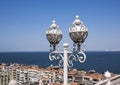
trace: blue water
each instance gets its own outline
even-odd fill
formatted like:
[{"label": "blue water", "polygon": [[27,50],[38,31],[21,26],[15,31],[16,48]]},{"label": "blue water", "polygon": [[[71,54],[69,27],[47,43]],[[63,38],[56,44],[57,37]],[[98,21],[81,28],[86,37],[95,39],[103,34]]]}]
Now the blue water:
[{"label": "blue water", "polygon": [[[82,69],[86,71],[93,69],[97,71],[98,72],[102,73],[108,70],[111,72],[120,74],[120,52],[86,52],[87,58],[85,62],[86,63],[74,62],[74,67],[72,68]],[[50,61],[48,57],[49,53],[47,52],[0,52],[0,63],[17,63],[21,64],[34,65],[32,64],[38,65],[42,67],[47,67],[51,65],[51,64],[56,65],[57,65],[59,64],[55,61]]]}]

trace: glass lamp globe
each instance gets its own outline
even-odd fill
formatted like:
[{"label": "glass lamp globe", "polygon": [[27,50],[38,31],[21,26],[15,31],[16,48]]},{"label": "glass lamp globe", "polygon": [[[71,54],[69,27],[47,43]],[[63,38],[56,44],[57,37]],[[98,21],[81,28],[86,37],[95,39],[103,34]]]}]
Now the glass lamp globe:
[{"label": "glass lamp globe", "polygon": [[62,33],[58,26],[56,25],[55,21],[52,21],[52,23],[50,27],[49,27],[47,31],[46,29],[46,34],[47,40],[48,40],[50,44],[53,48],[52,50],[55,51],[56,49],[56,45],[59,44],[60,40],[61,42],[62,37]]},{"label": "glass lamp globe", "polygon": [[[73,22],[71,27],[69,29],[69,33],[70,37],[74,43],[78,45],[79,47],[83,42],[84,44],[85,39],[86,39],[88,34],[88,30],[86,26],[84,25],[82,21],[80,21],[79,16],[76,16],[76,18],[74,22]],[[77,48],[80,50],[80,47]]]}]

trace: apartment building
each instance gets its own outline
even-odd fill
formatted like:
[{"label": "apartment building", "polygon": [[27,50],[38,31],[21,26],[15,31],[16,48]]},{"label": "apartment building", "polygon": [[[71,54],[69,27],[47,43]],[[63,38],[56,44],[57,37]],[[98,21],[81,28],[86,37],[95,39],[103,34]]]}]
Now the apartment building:
[{"label": "apartment building", "polygon": [[[0,67],[0,85],[13,85],[10,83],[17,83],[14,85],[18,84],[16,85],[62,85],[63,83],[63,68],[55,67],[41,68],[37,66],[33,65],[34,66],[29,66],[17,64],[8,65],[6,64],[1,64]],[[73,69],[69,69],[68,72],[68,85],[106,85],[108,80],[105,78],[104,74],[98,73],[92,70],[93,71],[88,71],[88,72],[81,70]],[[120,75],[111,73],[110,81],[115,85],[119,85],[120,84],[119,80],[120,82]]]}]

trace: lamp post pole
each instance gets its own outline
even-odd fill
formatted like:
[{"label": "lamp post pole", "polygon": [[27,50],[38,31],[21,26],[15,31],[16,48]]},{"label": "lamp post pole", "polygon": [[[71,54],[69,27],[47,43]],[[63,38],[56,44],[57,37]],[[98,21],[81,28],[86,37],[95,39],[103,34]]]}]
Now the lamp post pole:
[{"label": "lamp post pole", "polygon": [[84,44],[86,37],[87,39],[88,32],[87,28],[83,23],[83,22],[79,20],[79,16],[76,16],[76,17],[75,21],[74,21],[69,29],[69,34],[71,39],[74,43],[73,45],[74,47],[72,52],[69,52],[68,49],[69,45],[68,47],[68,43],[64,43],[63,46],[64,51],[63,52],[59,51],[55,48],[57,48],[57,46],[61,40],[62,38],[62,32],[59,28],[59,27],[54,20],[51,25],[50,25],[48,30],[46,30],[46,36],[48,41],[49,41],[51,49],[50,48],[49,58],[51,61],[55,60],[59,60],[59,66],[63,66],[64,76],[64,85],[68,85],[68,67],[72,67],[73,65],[73,61],[78,61],[82,63],[85,62],[86,58],[86,56],[84,52],[81,48],[82,45],[84,45],[83,42]]},{"label": "lamp post pole", "polygon": [[68,51],[67,53],[68,49],[68,44],[66,43],[63,44],[64,54],[64,59],[63,57],[64,61],[63,60],[64,64],[63,67],[64,69],[64,85],[67,85],[68,83]]}]

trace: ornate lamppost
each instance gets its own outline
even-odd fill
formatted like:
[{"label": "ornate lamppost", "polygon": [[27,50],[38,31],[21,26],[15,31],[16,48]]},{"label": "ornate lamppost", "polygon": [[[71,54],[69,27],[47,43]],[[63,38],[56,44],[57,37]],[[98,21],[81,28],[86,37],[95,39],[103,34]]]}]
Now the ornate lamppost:
[{"label": "ornate lamppost", "polygon": [[107,70],[104,74],[104,75],[107,80],[107,81],[106,85],[112,85],[112,84],[110,80],[111,76],[111,73],[108,71]]},{"label": "ornate lamppost", "polygon": [[64,72],[64,85],[67,85],[68,83],[68,67],[72,67],[73,65],[73,61],[78,61],[82,63],[85,62],[86,58],[86,56],[84,52],[81,47],[85,41],[86,37],[87,39],[88,32],[87,27],[82,23],[84,22],[80,21],[79,16],[76,16],[76,17],[75,21],[74,21],[69,29],[69,33],[70,37],[74,43],[73,45],[74,47],[73,46],[73,50],[72,52],[68,51],[68,47],[69,47],[67,43],[64,43],[63,46],[64,51],[63,52],[58,50],[57,48],[60,41],[61,41],[62,37],[62,33],[60,29],[59,30],[59,26],[54,22],[56,21],[53,21],[51,27],[50,25],[48,30],[46,30],[46,36],[50,44],[51,50],[50,48],[49,58],[51,61],[54,60],[59,60],[59,66],[63,66]]}]

